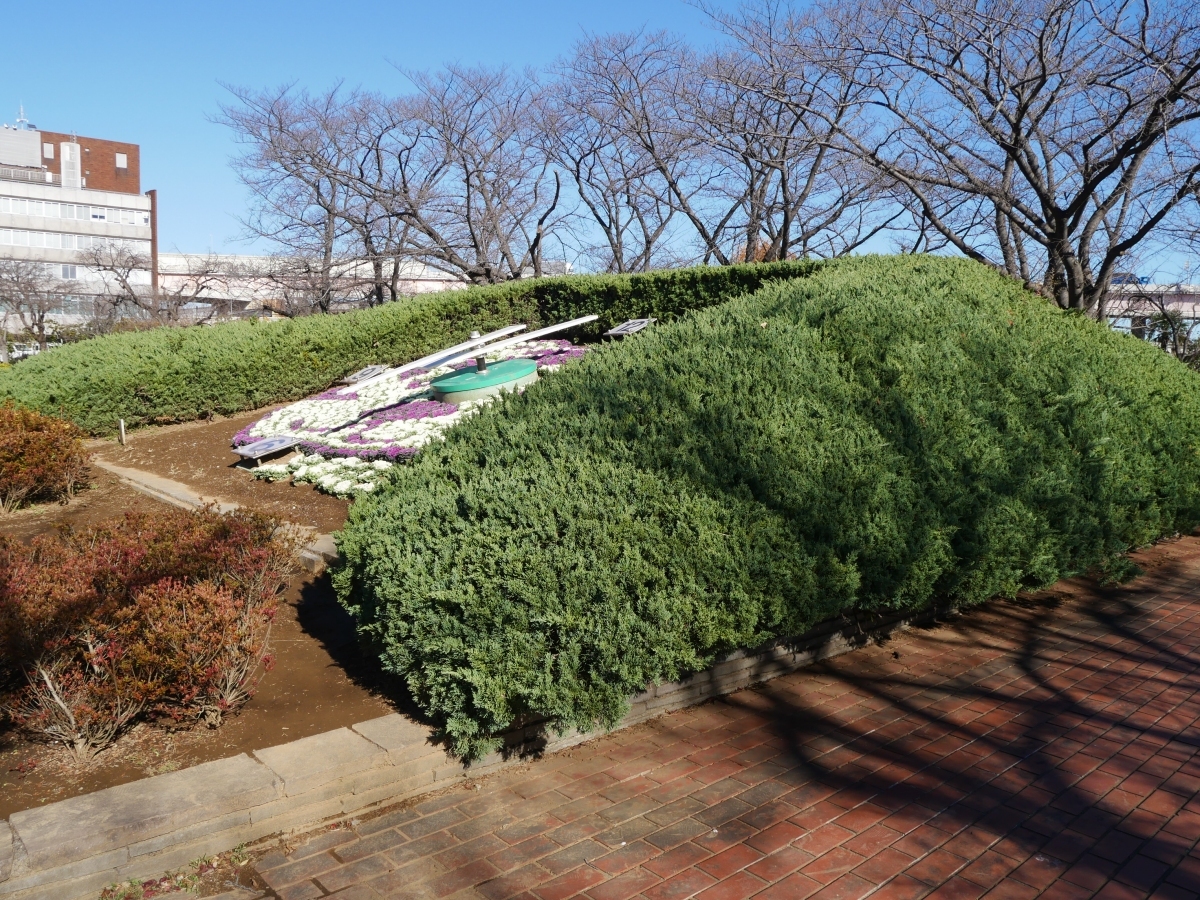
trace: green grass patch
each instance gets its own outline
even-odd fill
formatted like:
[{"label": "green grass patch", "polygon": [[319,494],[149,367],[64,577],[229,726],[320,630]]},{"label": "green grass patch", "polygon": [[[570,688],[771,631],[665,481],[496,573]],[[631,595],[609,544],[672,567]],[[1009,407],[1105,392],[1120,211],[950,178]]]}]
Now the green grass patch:
[{"label": "green grass patch", "polygon": [[936,600],[968,605],[1110,562],[1125,551],[1200,522],[1200,378],[1157,348],[1056,308],[981,265],[931,257],[859,258],[823,265],[815,274],[695,313],[621,344],[606,346],[456,428],[395,476],[378,497],[357,502],[338,541],[343,560],[334,582],[366,641],[465,757],[486,751],[497,733],[527,714],[547,715],[558,728],[612,726],[637,690],[705,668],[721,653],[795,635],[841,612],[918,611]]},{"label": "green grass patch", "polygon": [[93,435],[113,434],[120,418],[130,425],[177,422],[233,413],[302,398],[322,390],[347,374],[372,363],[400,364],[464,340],[473,328],[483,332],[521,321],[534,328],[594,313],[601,319],[579,333],[593,337],[625,319],[650,316],[666,321],[740,293],[753,292],[769,281],[802,276],[812,271],[817,263],[789,262],[764,265],[705,267],[632,276],[565,276],[421,296],[345,315],[307,317],[283,322],[247,321],[206,327],[170,328],[112,335],[62,347],[0,372],[0,401],[8,398],[25,407],[68,418]]}]

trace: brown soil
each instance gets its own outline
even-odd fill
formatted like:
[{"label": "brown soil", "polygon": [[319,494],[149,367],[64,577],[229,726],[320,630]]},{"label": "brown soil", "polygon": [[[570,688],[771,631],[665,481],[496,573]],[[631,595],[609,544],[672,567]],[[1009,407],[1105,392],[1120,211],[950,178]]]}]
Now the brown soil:
[{"label": "brown soil", "polygon": [[185,484],[203,496],[236,502],[326,533],[339,529],[345,521],[349,502],[320,493],[308,484],[295,485],[284,482],[271,483],[253,478],[248,467],[231,449],[231,440],[238,431],[267,413],[269,408],[231,417],[202,422],[145,428],[129,434],[125,448],[113,440],[96,441],[90,446],[95,457],[114,465],[146,471]]},{"label": "brown soil", "polygon": [[[195,764],[275,745],[390,713],[404,695],[358,647],[351,618],[337,605],[327,576],[297,578],[283,598],[271,638],[277,661],[243,711],[216,730],[200,729],[174,733],[142,725],[83,768],[76,766],[61,748],[31,741],[10,726],[0,724],[0,816]],[[265,410],[228,419],[147,429],[131,434],[125,449],[112,441],[93,442],[93,454],[101,459],[183,482],[203,495],[236,502],[328,533],[342,527],[349,502],[321,494],[308,487],[254,480],[228,449],[233,435]],[[0,532],[25,541],[63,525],[82,526],[120,516],[133,507],[154,509],[158,501],[136,491],[105,470],[91,466],[91,486],[68,503],[37,506],[0,518]]]},{"label": "brown soil", "polygon": [[0,513],[0,533],[25,542],[37,535],[50,532],[60,526],[82,527],[123,515],[124,511],[135,507],[152,508],[156,502],[123,483],[115,476],[96,466],[91,466],[88,473],[89,487],[80,491],[67,503],[41,504],[5,515]]}]

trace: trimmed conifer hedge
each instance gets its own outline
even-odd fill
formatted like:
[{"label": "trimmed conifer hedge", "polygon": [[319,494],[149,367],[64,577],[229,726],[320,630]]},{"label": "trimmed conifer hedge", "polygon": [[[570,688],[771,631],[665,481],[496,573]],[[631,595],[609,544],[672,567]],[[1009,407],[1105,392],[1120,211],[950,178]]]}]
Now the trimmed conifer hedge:
[{"label": "trimmed conifer hedge", "polygon": [[23,406],[70,419],[92,434],[111,434],[122,417],[128,425],[185,421],[299,399],[324,389],[347,374],[372,363],[401,364],[463,340],[473,328],[484,332],[520,321],[538,327],[596,312],[601,319],[579,333],[593,336],[629,318],[652,316],[664,321],[741,293],[749,293],[772,280],[804,276],[818,265],[809,261],[697,268],[627,276],[565,276],[421,296],[367,310],[336,316],[313,316],[282,322],[238,322],[207,327],[169,328],[107,336],[70,345],[36,356],[0,374],[0,401],[9,397]]},{"label": "trimmed conifer hedge", "polygon": [[966,261],[903,256],[846,260],[823,266],[810,278],[778,284],[593,353],[464,423],[397,473],[379,496],[356,502],[338,542],[343,561],[334,582],[366,641],[465,757],[487,750],[495,734],[529,713],[548,716],[559,727],[613,725],[639,689],[702,669],[721,653],[797,634],[838,613],[922,609],[935,600],[967,604],[1053,581],[1200,522],[1200,378],[1157,348],[1050,305],[987,268]]}]

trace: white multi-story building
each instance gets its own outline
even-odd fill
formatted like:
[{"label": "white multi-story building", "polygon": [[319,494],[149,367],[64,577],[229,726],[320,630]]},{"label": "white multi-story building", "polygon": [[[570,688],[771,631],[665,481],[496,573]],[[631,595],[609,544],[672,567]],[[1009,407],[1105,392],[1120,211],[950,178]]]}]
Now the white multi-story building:
[{"label": "white multi-story building", "polygon": [[0,127],[0,258],[27,260],[44,264],[49,274],[71,284],[70,289],[82,295],[104,291],[100,276],[82,266],[79,252],[103,244],[125,247],[147,260],[147,267],[133,274],[134,281],[150,285],[155,276],[157,249],[154,192],[140,193],[140,153],[137,145],[36,130],[20,119],[17,126]]}]

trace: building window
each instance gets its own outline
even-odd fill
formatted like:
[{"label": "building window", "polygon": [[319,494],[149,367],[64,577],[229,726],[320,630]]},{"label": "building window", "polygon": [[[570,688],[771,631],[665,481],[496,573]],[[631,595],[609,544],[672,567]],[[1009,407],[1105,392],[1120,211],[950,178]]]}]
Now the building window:
[{"label": "building window", "polygon": [[77,277],[77,267],[74,265],[67,265],[65,264],[61,266],[61,277],[65,280],[75,280]]},{"label": "building window", "polygon": [[49,142],[43,142],[43,158],[53,160],[55,156],[54,144]]},{"label": "building window", "polygon": [[115,155],[117,169],[128,169],[128,163],[127,154],[118,152]]}]

